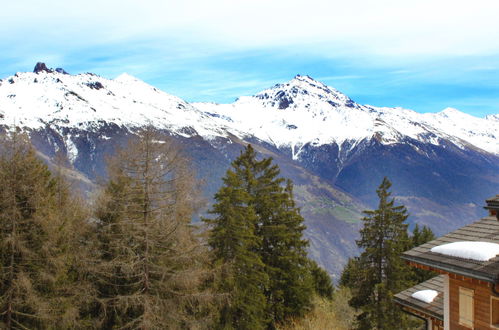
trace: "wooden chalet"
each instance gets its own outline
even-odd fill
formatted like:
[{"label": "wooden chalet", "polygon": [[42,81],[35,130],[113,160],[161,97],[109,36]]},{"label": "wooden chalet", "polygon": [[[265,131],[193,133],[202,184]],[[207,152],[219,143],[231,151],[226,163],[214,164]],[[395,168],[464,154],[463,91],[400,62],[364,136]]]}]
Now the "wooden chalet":
[{"label": "wooden chalet", "polygon": [[[441,275],[395,295],[394,300],[407,312],[423,318],[427,321],[428,328],[433,330],[448,329],[454,330],[463,329],[499,329],[499,254],[486,261],[481,261],[432,252],[431,248],[455,242],[486,242],[499,244],[499,194],[488,200],[486,208],[489,212],[489,216],[432,241],[405,252],[402,257],[413,267],[435,271]],[[436,297],[430,302],[423,301],[412,296],[421,290],[434,290]]]}]

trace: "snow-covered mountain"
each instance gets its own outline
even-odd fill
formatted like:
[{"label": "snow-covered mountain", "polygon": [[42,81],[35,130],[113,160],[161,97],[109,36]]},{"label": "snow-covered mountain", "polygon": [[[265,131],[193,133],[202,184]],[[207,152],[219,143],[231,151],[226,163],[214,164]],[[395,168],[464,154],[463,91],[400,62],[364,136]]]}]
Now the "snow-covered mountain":
[{"label": "snow-covered mountain", "polygon": [[307,76],[297,76],[287,83],[276,85],[253,96],[242,96],[234,104],[190,103],[161,91],[125,73],[112,80],[89,73],[76,75],[46,71],[35,73],[20,73],[0,81],[1,114],[4,122],[37,129],[51,123],[63,127],[84,127],[101,122],[111,122],[121,126],[138,127],[151,123],[180,135],[197,134],[205,138],[226,137],[228,132],[241,138],[254,137],[278,147],[290,147],[293,153],[292,157],[297,159],[304,144],[318,146],[335,143],[342,147],[346,142],[351,149],[362,140],[375,137],[383,144],[401,143],[405,136],[424,143],[439,145],[441,140],[447,140],[462,148],[475,147],[499,156],[499,126],[495,125],[499,115],[490,115],[485,118],[477,118],[454,109],[448,108],[438,113],[421,114],[414,111],[401,108],[383,108],[358,104],[342,93]]},{"label": "snow-covered mountain", "polygon": [[56,125],[60,127],[91,127],[105,122],[131,128],[152,124],[160,128],[168,129],[177,134],[181,135],[186,134],[182,130],[186,128],[194,128],[198,134],[208,138],[214,135],[224,135],[210,117],[181,99],[161,91],[125,73],[112,80],[103,78],[90,73],[75,75],[53,72],[42,71],[37,73],[19,73],[4,80],[0,80],[0,98],[1,102],[0,113],[4,123],[35,129],[44,127],[48,125]]},{"label": "snow-covered mountain", "polygon": [[311,243],[310,253],[334,275],[338,275],[346,258],[356,253],[355,242],[362,210],[376,206],[375,189],[385,175],[394,182],[393,190],[398,199],[408,207],[411,214],[410,221],[430,225],[439,235],[471,221],[482,214],[483,200],[496,192],[499,176],[499,115],[477,118],[449,108],[437,113],[421,114],[408,109],[376,107],[358,104],[342,93],[307,76],[298,76],[286,83],[276,85],[253,96],[242,96],[232,104],[190,103],[159,90],[125,73],[114,79],[107,79],[90,73],[74,75],[67,74],[63,69],[51,70],[38,63],[34,72],[18,73],[0,81],[0,126],[20,126],[30,134],[33,144],[48,163],[59,150],[67,155],[71,166],[86,190],[91,190],[100,177],[105,176],[105,158],[143,126],[151,125],[171,136],[184,148],[205,184],[204,191],[208,200],[221,184],[220,179],[245,143],[252,143],[262,156],[272,156],[282,169],[283,176],[292,178],[295,183],[296,198],[306,219],[308,237]]},{"label": "snow-covered mountain", "polygon": [[499,156],[499,127],[493,124],[494,117],[477,118],[454,109],[448,108],[438,113],[421,114],[414,111],[401,108],[383,108],[357,104],[344,94],[309,77],[299,75],[287,83],[276,85],[253,96],[240,98],[233,104],[196,103],[193,105],[206,112],[231,127],[279,147],[286,146],[291,148],[294,158],[298,157],[302,146],[309,144],[316,146],[335,143],[341,147],[346,143],[351,149],[362,140],[376,137],[384,144],[400,143],[407,137],[425,143],[439,145],[442,140],[447,140],[462,148],[476,147]]}]

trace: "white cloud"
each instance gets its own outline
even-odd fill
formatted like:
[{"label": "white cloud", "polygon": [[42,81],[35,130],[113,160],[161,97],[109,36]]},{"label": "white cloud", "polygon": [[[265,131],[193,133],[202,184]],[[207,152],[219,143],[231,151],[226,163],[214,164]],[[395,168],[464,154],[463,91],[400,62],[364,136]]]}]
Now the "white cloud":
[{"label": "white cloud", "polygon": [[151,43],[158,43],[173,38],[185,43],[187,48],[193,44],[213,46],[209,49],[200,47],[200,51],[213,52],[285,46],[296,52],[318,52],[324,55],[337,56],[355,54],[434,56],[492,54],[499,52],[499,22],[496,16],[499,11],[499,0],[478,0],[474,2],[455,0],[420,0],[416,1],[402,0],[356,0],[344,1],[322,0],[187,0],[181,1],[139,0],[120,0],[52,1],[18,0],[4,3],[0,15],[0,34],[16,41],[22,34],[23,40],[17,41],[31,43],[63,44],[69,48],[104,44],[112,42],[144,40]]}]

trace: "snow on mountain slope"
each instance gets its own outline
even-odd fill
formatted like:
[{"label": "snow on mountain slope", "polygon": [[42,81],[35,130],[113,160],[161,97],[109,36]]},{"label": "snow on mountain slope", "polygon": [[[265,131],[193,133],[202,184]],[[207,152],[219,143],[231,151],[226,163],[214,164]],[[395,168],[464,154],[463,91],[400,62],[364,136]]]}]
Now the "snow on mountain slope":
[{"label": "snow on mountain slope", "polygon": [[499,129],[497,116],[489,116],[484,119],[471,116],[454,109],[447,109],[437,114],[420,114],[414,111],[400,108],[384,108],[358,104],[342,93],[307,76],[298,76],[286,83],[276,85],[253,96],[245,96],[230,104],[196,103],[192,105],[176,97],[163,92],[127,74],[123,74],[112,81],[92,74],[71,75],[48,70],[35,73],[20,73],[0,81],[0,118],[4,124],[38,128],[51,124],[64,127],[95,127],[105,122],[127,127],[139,127],[150,124],[167,129],[179,135],[190,136],[196,133],[209,140],[217,136],[226,137],[229,133],[241,138],[255,137],[278,147],[290,147],[294,159],[298,159],[302,147],[307,144],[314,146],[335,143],[340,147],[351,149],[365,139],[375,138],[383,144],[402,143],[408,137],[422,142],[438,145],[444,140],[449,141],[462,148],[477,148],[499,155]]},{"label": "snow on mountain slope", "polygon": [[376,138],[385,144],[401,143],[406,136],[425,143],[439,145],[442,139],[449,141],[462,148],[474,146],[494,154],[499,154],[499,126],[491,124],[491,120],[478,118],[453,110],[445,110],[436,114],[420,114],[411,110],[400,108],[384,108],[357,104],[345,95],[307,76],[297,76],[287,83],[276,85],[253,96],[240,98],[231,104],[195,103],[193,105],[203,110],[221,122],[230,122],[231,127],[280,147],[285,146],[292,148],[293,157],[297,158],[302,146],[309,143],[315,146],[336,142],[341,147],[346,141],[350,149],[363,139]]},{"label": "snow on mountain slope", "polygon": [[488,115],[484,118],[487,120],[492,121],[499,122],[499,114],[491,114],[493,115]]},{"label": "snow on mountain slope", "polygon": [[497,123],[493,123],[493,117],[483,118],[478,118],[464,113],[452,108],[448,108],[438,113],[428,113],[422,115],[423,119],[430,125],[452,136],[459,137],[459,138],[472,144],[479,148],[495,154],[499,154],[499,128]]},{"label": "snow on mountain slope", "polygon": [[19,73],[0,82],[0,116],[4,124],[9,125],[14,124],[35,129],[43,127],[47,124],[52,124],[64,127],[91,127],[103,122],[114,123],[120,126],[133,127],[140,127],[150,124],[162,128],[166,128],[178,134],[191,134],[188,128],[192,128],[200,134],[208,138],[215,136],[223,136],[227,133],[208,116],[181,99],[163,92],[127,74],[123,74],[115,79],[110,80],[91,74],[70,75],[57,72],[40,72],[38,73]]}]

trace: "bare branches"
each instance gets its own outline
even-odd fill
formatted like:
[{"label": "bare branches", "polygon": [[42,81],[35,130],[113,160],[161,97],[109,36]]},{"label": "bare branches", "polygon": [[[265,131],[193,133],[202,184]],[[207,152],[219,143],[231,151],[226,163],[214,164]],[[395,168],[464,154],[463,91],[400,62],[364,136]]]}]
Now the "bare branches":
[{"label": "bare branches", "polygon": [[[206,249],[200,245],[189,225],[196,201],[194,190],[194,176],[178,149],[170,140],[150,128],[140,133],[140,139],[131,139],[126,148],[119,151],[109,164],[109,183],[97,202],[98,233],[100,260],[96,266],[95,274],[100,284],[100,295],[106,310],[104,323],[108,326],[114,326],[126,329],[176,327],[206,315],[199,312],[200,307],[193,308],[200,292],[199,286],[203,281]],[[204,299],[211,294],[205,292]]]}]

